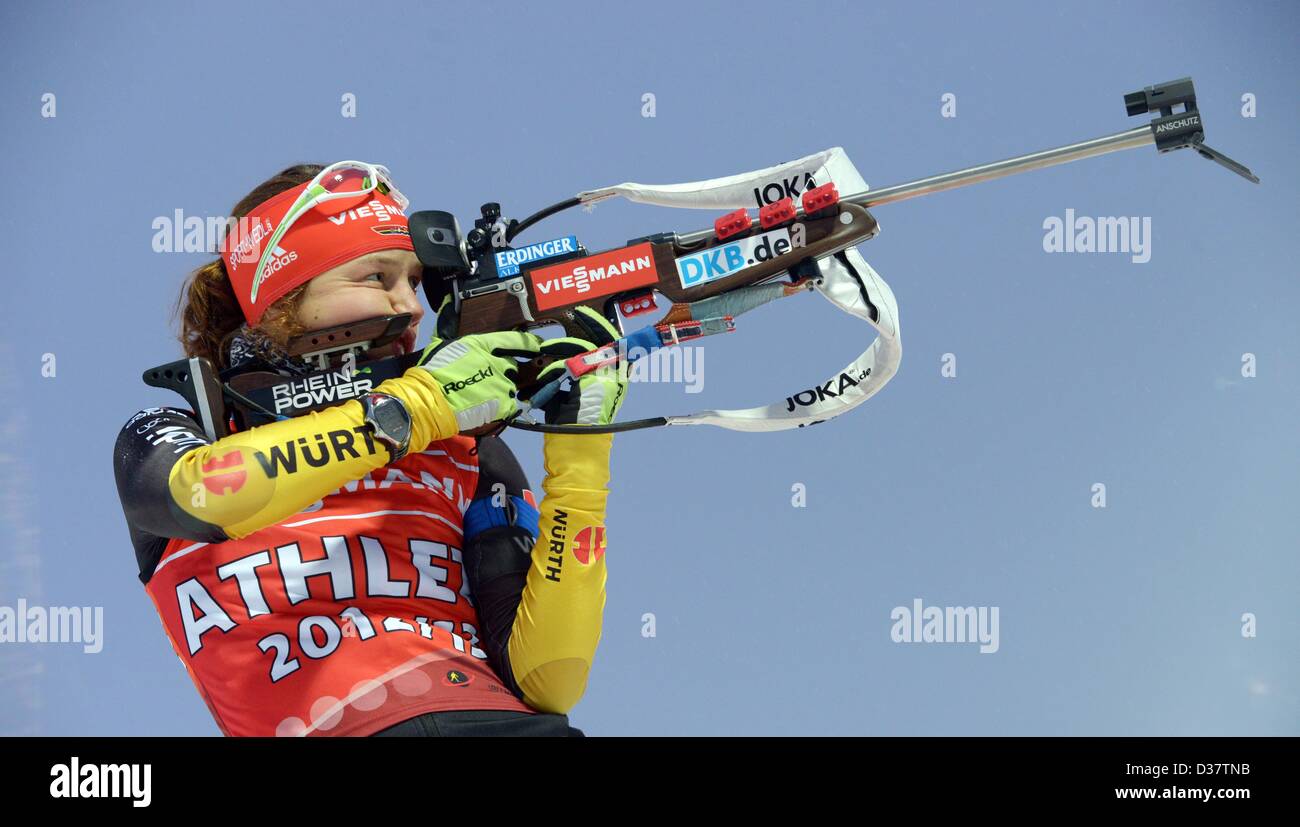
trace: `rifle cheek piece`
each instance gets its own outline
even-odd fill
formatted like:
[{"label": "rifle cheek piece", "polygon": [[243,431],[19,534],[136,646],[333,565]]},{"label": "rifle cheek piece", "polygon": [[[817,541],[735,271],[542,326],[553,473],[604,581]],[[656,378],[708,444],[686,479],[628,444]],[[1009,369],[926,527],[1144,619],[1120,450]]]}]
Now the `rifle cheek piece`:
[{"label": "rifle cheek piece", "polygon": [[437,311],[452,288],[453,281],[468,276],[471,270],[465,242],[455,216],[450,212],[435,210],[427,210],[413,213],[408,222],[413,246],[417,256],[425,270],[423,286],[430,308]]}]

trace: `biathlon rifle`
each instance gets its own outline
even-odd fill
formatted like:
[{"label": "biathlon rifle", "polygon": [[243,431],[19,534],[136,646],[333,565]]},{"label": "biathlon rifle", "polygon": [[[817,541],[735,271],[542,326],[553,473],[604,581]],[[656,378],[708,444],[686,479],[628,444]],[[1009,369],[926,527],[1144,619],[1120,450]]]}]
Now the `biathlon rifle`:
[{"label": "biathlon rifle", "polygon": [[[1207,146],[1191,77],[1147,87],[1124,97],[1128,116],[1159,112],[1148,124],[1110,135],[878,189],[869,189],[839,147],[756,172],[688,184],[650,186],[630,183],[582,193],[519,220],[503,220],[499,203],[484,204],[472,230],[463,236],[454,214],[434,210],[412,213],[408,223],[415,251],[425,269],[424,286],[430,309],[439,309],[437,332],[443,339],[472,334],[560,325],[568,336],[591,337],[574,315],[579,305],[595,309],[623,333],[623,320],[656,311],[656,292],[672,303],[660,320],[599,349],[567,359],[565,374],[541,387],[535,377],[550,360],[537,359],[520,367],[520,397],[538,409],[566,383],[591,370],[666,347],[735,329],[735,316],[773,300],[813,289],[874,327],[878,335],[872,346],[834,378],[768,406],[643,419],[602,426],[545,425],[522,415],[509,425],[533,431],[590,433],[628,430],[674,424],[710,424],[740,430],[774,430],[816,424],[857,406],[892,378],[901,355],[896,304],[889,288],[853,248],[879,231],[869,208],[1152,143],[1160,154],[1187,148],[1256,184],[1260,180],[1247,168]],[[300,378],[260,372],[217,375],[205,358],[180,360],[145,372],[145,383],[178,391],[191,403],[211,439],[226,434],[226,402],[230,402],[241,427],[318,410],[363,393],[414,365],[419,353],[363,362],[366,350],[392,342],[409,325],[409,313],[313,332],[291,342],[289,353],[316,361],[322,370]],[[516,247],[515,238],[539,222],[567,208],[619,196],[642,202],[698,208],[736,207],[708,228],[688,233],[665,232],[633,238],[621,247],[592,254],[573,235]]]}]

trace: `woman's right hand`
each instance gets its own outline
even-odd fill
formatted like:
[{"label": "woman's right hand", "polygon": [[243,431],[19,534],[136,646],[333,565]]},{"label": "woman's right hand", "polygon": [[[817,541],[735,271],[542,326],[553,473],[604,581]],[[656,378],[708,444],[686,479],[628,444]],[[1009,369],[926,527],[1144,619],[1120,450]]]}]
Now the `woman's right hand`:
[{"label": "woman's right hand", "polygon": [[516,358],[533,359],[539,355],[542,339],[535,334],[517,331],[469,335],[451,340],[435,339],[423,352],[416,366],[432,375],[453,411],[462,434],[511,416],[519,410],[515,381],[518,369]]}]

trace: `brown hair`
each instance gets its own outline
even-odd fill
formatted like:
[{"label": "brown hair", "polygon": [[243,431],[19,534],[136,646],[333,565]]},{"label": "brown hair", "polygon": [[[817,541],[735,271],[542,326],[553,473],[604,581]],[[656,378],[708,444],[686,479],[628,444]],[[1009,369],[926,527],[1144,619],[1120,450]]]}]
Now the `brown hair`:
[{"label": "brown hair", "polygon": [[[205,356],[220,369],[226,368],[226,342],[246,321],[228,277],[224,261],[218,258],[191,272],[179,295],[176,308],[181,324],[179,339],[186,356]],[[231,219],[246,217],[259,204],[284,191],[309,181],[324,167],[318,164],[296,164],[285,169],[258,185],[238,202],[231,212]],[[279,299],[266,310],[256,327],[266,332],[272,341],[282,346],[291,338],[306,331],[296,316],[299,304],[307,285],[303,284]]]}]

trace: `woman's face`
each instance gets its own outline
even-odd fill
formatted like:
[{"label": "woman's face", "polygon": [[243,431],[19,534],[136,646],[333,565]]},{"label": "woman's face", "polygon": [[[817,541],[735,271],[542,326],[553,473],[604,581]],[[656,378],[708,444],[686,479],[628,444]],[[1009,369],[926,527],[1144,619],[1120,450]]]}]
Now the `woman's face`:
[{"label": "woman's face", "polygon": [[359,257],[322,273],[309,282],[299,307],[299,319],[308,332],[375,317],[405,313],[413,314],[410,325],[403,335],[390,344],[371,350],[368,355],[374,359],[410,353],[416,346],[419,325],[424,312],[417,294],[422,274],[422,266],[414,253],[406,250],[384,250]]}]

